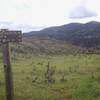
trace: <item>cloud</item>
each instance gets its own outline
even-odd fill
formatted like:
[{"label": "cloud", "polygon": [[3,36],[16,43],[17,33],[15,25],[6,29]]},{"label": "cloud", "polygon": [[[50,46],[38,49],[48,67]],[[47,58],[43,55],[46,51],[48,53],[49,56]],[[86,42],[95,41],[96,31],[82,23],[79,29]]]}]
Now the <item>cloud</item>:
[{"label": "cloud", "polygon": [[3,29],[16,30],[22,30],[24,32],[34,31],[32,30],[37,31],[42,29],[46,26],[41,27],[37,26],[38,27],[34,26],[35,27],[25,24],[17,24],[12,22],[0,21],[0,28]]},{"label": "cloud", "polygon": [[86,18],[93,17],[97,16],[96,12],[91,11],[91,10],[84,6],[80,6],[73,8],[70,13],[69,16],[69,18],[73,18],[71,19],[76,18],[81,19]]},{"label": "cloud", "polygon": [[[5,27],[10,28],[11,26],[11,29],[15,27],[15,28],[22,29],[25,31],[30,30],[38,30],[38,27],[40,30],[42,26],[48,27],[51,26],[55,26],[62,25],[68,23],[78,21],[83,22],[85,21],[81,18],[85,18],[86,21],[91,20],[89,19],[84,17],[89,17],[94,18],[91,16],[96,16],[96,12],[98,16],[96,17],[95,18],[97,18],[97,20],[100,20],[100,7],[99,0],[0,0],[0,21],[3,21],[1,22],[0,23],[0,28]],[[18,25],[12,24],[14,23],[20,24]],[[9,23],[10,22],[12,23]],[[27,26],[28,25],[30,26]]]}]

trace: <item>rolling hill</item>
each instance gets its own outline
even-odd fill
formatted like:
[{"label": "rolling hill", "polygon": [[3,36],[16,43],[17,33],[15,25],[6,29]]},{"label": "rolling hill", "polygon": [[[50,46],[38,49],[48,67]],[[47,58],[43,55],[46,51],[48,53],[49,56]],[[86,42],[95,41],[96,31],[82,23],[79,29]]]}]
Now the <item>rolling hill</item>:
[{"label": "rolling hill", "polygon": [[52,27],[44,29],[40,31],[34,31],[27,33],[23,34],[23,43],[21,45],[19,51],[18,48],[14,48],[20,52],[29,53],[29,52],[32,53],[37,54],[35,53],[42,54],[61,54],[78,53],[88,53],[86,52],[95,53],[99,53],[100,51],[100,23],[95,21],[90,22],[85,24],[77,23],[72,23],[65,25],[56,27]]},{"label": "rolling hill", "polygon": [[47,28],[41,31],[34,31],[27,34],[24,34],[29,37],[47,38],[47,37],[59,40],[63,40],[75,45],[77,45],[83,47],[92,47],[96,46],[95,47],[100,44],[100,23],[98,22],[93,21],[85,24],[77,23],[73,23],[57,27],[55,27]]}]

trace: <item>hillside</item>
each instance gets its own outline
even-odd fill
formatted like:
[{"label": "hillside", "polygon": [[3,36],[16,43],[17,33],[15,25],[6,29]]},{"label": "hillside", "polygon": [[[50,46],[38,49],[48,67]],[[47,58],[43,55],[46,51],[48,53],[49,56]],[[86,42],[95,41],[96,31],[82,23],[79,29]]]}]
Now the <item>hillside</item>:
[{"label": "hillside", "polygon": [[13,48],[14,50],[18,52],[22,52],[26,54],[28,53],[39,54],[66,54],[87,53],[87,52],[94,53],[99,53],[100,51],[100,23],[98,22],[93,21],[85,24],[77,23],[72,23],[65,25],[57,27],[52,27],[44,29],[40,31],[34,31],[27,33],[23,34],[23,43],[20,44],[20,46],[16,46],[16,48]]},{"label": "hillside", "polygon": [[41,31],[34,31],[27,34],[25,34],[25,36],[32,37],[38,37],[38,38],[40,37],[45,38],[43,37],[47,38],[47,37],[59,40],[63,40],[75,45],[77,45],[83,47],[95,47],[99,46],[100,42],[100,23],[98,22],[93,21],[85,24],[77,23],[73,23],[57,27],[55,27],[47,28]]},{"label": "hillside", "polygon": [[74,54],[79,53],[85,50],[82,49],[82,48],[75,46],[71,44],[69,44],[65,41],[58,40],[52,39],[37,39],[36,37],[34,38],[29,39],[31,38],[25,38],[23,39],[23,43],[18,44],[14,45],[16,46],[12,45],[12,51],[13,51],[18,54],[22,54],[25,55],[32,54],[30,55],[34,54],[39,55],[43,54],[52,55],[57,55],[64,54],[62,55]]}]

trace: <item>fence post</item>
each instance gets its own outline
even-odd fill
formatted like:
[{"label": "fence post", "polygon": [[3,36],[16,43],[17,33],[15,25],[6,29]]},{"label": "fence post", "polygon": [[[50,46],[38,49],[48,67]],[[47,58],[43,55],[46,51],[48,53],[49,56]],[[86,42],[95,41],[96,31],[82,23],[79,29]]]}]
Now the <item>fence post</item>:
[{"label": "fence post", "polygon": [[10,60],[9,47],[9,43],[7,42],[8,43],[3,43],[2,46],[3,55],[4,69],[5,76],[6,90],[6,94],[7,100],[13,100],[14,94],[13,84],[12,71]]}]

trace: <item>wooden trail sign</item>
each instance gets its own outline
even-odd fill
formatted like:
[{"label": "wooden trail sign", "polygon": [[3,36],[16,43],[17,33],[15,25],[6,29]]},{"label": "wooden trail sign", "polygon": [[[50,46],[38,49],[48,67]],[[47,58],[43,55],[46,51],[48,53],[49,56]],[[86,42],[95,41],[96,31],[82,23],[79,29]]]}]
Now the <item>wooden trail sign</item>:
[{"label": "wooden trail sign", "polygon": [[2,46],[3,55],[4,69],[5,76],[6,88],[6,92],[7,100],[13,100],[14,94],[13,79],[12,74],[12,70],[10,60],[9,46],[9,42],[22,42],[22,32],[20,31],[10,31],[6,29],[1,29],[0,34],[0,43]]},{"label": "wooden trail sign", "polygon": [[4,43],[13,42],[22,42],[22,35],[21,31],[10,31],[6,29],[2,29],[0,32],[0,43]]}]

